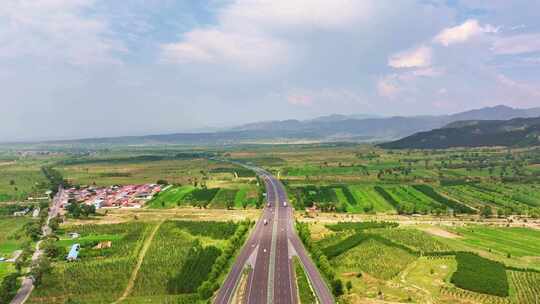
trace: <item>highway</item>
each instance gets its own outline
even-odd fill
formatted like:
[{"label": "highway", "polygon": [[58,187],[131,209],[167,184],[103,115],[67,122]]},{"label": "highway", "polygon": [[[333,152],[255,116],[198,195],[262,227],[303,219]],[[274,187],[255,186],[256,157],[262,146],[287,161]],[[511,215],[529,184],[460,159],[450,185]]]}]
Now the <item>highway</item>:
[{"label": "highway", "polygon": [[[251,168],[259,175],[265,184],[267,196],[267,202],[262,215],[241,251],[223,284],[217,294],[214,303],[219,304],[227,304],[231,301],[243,272],[246,267],[251,267],[246,288],[246,298],[245,303],[250,304],[274,303],[279,304],[298,303],[292,257],[297,255],[302,264],[318,299],[319,303],[326,304],[334,304],[334,299],[328,287],[306,251],[295,231],[294,226],[293,208],[290,206],[284,186],[274,177],[266,171],[256,168]],[[266,219],[267,225],[263,224]]]}]

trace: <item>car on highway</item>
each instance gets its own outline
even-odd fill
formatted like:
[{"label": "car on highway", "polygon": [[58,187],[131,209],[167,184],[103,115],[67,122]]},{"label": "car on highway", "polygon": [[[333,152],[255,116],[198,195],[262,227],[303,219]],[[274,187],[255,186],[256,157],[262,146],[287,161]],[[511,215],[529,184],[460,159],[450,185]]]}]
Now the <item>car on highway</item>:
[{"label": "car on highway", "polygon": [[283,206],[286,207],[287,207],[287,202],[283,202]]},{"label": "car on highway", "polygon": [[267,219],[264,219],[263,222],[264,225],[267,225],[268,223]]}]

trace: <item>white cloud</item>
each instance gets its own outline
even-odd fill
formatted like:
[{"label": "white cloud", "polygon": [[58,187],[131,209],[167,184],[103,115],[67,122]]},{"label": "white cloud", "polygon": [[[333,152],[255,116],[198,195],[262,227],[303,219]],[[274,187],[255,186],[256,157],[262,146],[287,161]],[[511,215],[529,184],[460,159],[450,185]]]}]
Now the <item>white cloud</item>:
[{"label": "white cloud", "polygon": [[164,59],[169,62],[186,63],[194,62],[213,63],[231,63],[235,65],[251,68],[265,68],[277,63],[282,63],[292,56],[292,42],[282,37],[296,31],[336,30],[349,29],[357,22],[364,20],[372,13],[371,1],[331,0],[267,0],[263,1],[243,0],[236,0],[219,11],[217,16],[218,24],[211,28],[197,28],[185,33],[179,42],[162,45]]},{"label": "white cloud", "polygon": [[237,30],[244,31],[244,26],[255,26],[261,28],[269,29],[298,27],[316,29],[337,29],[347,27],[357,22],[370,16],[373,9],[372,1],[336,0],[264,0],[260,1],[248,0],[236,0],[231,5],[224,8],[219,18],[221,23],[224,27],[235,28]]},{"label": "white cloud", "polygon": [[108,37],[110,33],[106,22],[96,17],[89,17],[84,15],[85,10],[92,7],[95,1],[91,0],[44,0],[36,1],[4,0],[0,6],[0,57],[8,58],[33,57],[55,62],[59,61],[75,65],[87,65],[97,63],[108,63],[119,62],[114,58],[113,53],[125,50],[121,44]]},{"label": "white cloud", "polygon": [[396,98],[399,93],[401,91],[400,89],[394,81],[390,78],[386,77],[387,78],[380,79],[378,80],[377,85],[377,92],[380,96],[391,99]]},{"label": "white cloud", "polygon": [[484,26],[480,26],[479,21],[471,19],[460,25],[453,27],[447,28],[441,31],[434,39],[434,41],[445,46],[448,46],[454,44],[463,43],[473,38],[485,33],[494,33],[498,32],[498,28],[492,27],[494,26],[488,24]]},{"label": "white cloud", "polygon": [[395,68],[421,68],[431,66],[432,50],[430,47],[422,46],[417,48],[398,53],[390,57],[388,61],[388,66]]},{"label": "white cloud", "polygon": [[175,63],[186,63],[193,62],[216,63],[225,61],[241,65],[252,68],[265,67],[278,62],[287,58],[286,54],[287,50],[283,42],[273,38],[257,33],[253,33],[250,35],[231,32],[226,32],[215,29],[206,29],[204,30],[195,30],[186,34],[183,41],[176,43],[162,45],[164,60]]},{"label": "white cloud", "polygon": [[494,42],[492,50],[497,54],[504,55],[512,55],[519,54],[536,52],[540,52],[540,34],[536,33],[530,34],[524,34],[506,37],[499,38]]}]

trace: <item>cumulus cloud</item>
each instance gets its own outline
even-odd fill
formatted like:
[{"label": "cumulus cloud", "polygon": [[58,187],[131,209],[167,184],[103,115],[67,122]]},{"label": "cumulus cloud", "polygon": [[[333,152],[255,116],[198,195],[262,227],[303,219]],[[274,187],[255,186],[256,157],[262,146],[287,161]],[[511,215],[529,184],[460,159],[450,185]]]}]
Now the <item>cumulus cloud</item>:
[{"label": "cumulus cloud", "polygon": [[485,33],[497,33],[498,29],[489,24],[481,26],[478,20],[471,19],[466,21],[462,24],[454,27],[447,28],[441,31],[434,39],[434,41],[445,46],[449,46],[453,44],[463,43],[468,41],[473,38]]},{"label": "cumulus cloud", "polygon": [[420,46],[420,47],[395,54],[389,58],[388,63],[389,66],[395,68],[422,68],[427,67],[431,65],[432,51],[431,47],[425,46]]},{"label": "cumulus cloud", "polygon": [[0,57],[8,58],[31,57],[52,61],[64,62],[75,65],[86,65],[98,63],[108,63],[119,62],[114,56],[114,52],[122,52],[126,49],[118,42],[111,38],[108,24],[103,20],[96,17],[90,17],[84,14],[85,10],[90,8],[96,2],[92,0],[47,0],[33,1],[3,0],[0,9]]},{"label": "cumulus cloud", "polygon": [[292,28],[296,31],[335,30],[347,28],[370,14],[371,10],[371,1],[365,1],[337,0],[333,1],[319,0],[278,0],[268,1],[236,0],[219,11],[217,16],[218,24],[211,28],[196,28],[184,34],[180,41],[162,45],[163,58],[168,62],[187,63],[193,62],[214,63],[232,63],[236,65],[252,68],[263,68],[278,63],[284,63],[291,55],[291,42],[284,38]]},{"label": "cumulus cloud", "polygon": [[494,42],[492,50],[497,54],[504,55],[509,55],[522,54],[527,53],[540,52],[540,34],[536,33],[532,33],[528,34],[523,34],[505,37],[501,37]]},{"label": "cumulus cloud", "polygon": [[205,29],[203,30],[195,30],[186,34],[183,41],[176,43],[162,45],[163,59],[168,62],[183,63],[195,62],[214,63],[225,61],[253,68],[268,66],[286,59],[287,50],[282,41],[257,33],[247,34],[243,34],[232,32],[226,32],[216,29]]}]

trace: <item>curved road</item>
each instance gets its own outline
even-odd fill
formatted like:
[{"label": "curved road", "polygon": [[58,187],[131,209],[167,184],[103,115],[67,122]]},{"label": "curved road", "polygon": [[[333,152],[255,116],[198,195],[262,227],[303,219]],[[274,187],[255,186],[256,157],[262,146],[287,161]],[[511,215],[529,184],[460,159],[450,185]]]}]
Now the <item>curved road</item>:
[{"label": "curved road", "polygon": [[[214,301],[215,304],[227,304],[231,301],[243,271],[249,265],[252,269],[249,274],[246,288],[247,304],[275,303],[280,304],[297,303],[296,284],[292,262],[292,256],[296,255],[301,262],[320,303],[325,304],[334,304],[334,299],[327,286],[305,249],[294,228],[293,210],[290,206],[285,189],[279,181],[265,170],[250,167],[265,181],[268,205],[264,208],[263,213],[250,237],[242,249],[231,270],[220,289]],[[268,221],[266,226],[264,220]]]}]

